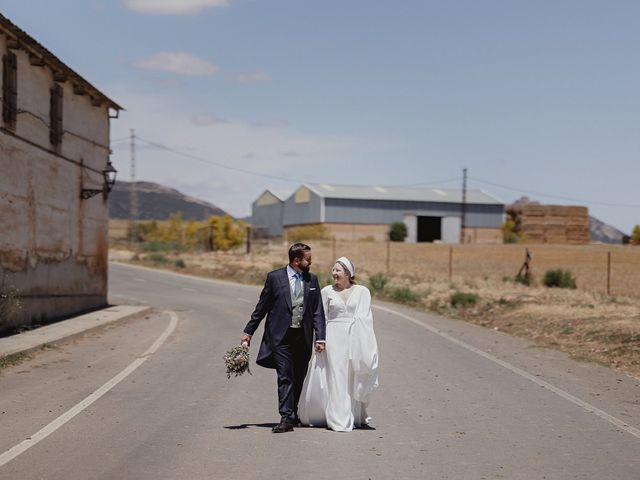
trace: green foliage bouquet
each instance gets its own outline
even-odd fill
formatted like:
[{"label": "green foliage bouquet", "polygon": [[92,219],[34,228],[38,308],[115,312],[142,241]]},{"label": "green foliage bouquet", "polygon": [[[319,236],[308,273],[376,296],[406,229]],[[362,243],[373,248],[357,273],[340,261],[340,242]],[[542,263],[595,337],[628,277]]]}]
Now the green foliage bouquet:
[{"label": "green foliage bouquet", "polygon": [[227,351],[223,357],[225,363],[227,378],[231,378],[232,375],[236,377],[241,375],[247,372],[251,374],[249,366],[249,347],[243,343],[242,345],[234,347]]}]

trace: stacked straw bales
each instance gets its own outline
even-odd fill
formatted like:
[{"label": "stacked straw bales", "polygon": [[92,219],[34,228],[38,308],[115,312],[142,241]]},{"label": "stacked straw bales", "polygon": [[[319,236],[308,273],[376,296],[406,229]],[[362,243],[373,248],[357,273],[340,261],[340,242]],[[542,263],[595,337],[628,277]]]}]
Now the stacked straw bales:
[{"label": "stacked straw bales", "polygon": [[523,234],[524,243],[573,244],[588,244],[590,240],[589,219],[588,208],[581,206],[544,205],[535,204],[514,204],[507,207],[507,213],[516,224],[516,230]]}]

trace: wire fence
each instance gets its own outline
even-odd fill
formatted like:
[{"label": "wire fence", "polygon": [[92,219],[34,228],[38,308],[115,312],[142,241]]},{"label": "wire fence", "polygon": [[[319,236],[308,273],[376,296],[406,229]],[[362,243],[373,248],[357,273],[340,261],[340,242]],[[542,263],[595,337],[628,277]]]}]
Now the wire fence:
[{"label": "wire fence", "polygon": [[[640,297],[640,247],[634,246],[600,245],[496,245],[451,245],[425,243],[377,242],[326,240],[309,240],[313,255],[313,271],[327,273],[337,257],[346,256],[352,260],[359,271],[369,274],[382,273],[393,275],[405,275],[427,281],[502,280],[515,277],[524,263],[527,247],[532,255],[530,264],[534,282],[541,283],[545,271],[558,269],[569,270],[576,279],[578,289],[605,294]],[[286,264],[287,243],[259,240],[252,243],[251,256],[268,257],[272,263],[277,264],[279,260]]]}]

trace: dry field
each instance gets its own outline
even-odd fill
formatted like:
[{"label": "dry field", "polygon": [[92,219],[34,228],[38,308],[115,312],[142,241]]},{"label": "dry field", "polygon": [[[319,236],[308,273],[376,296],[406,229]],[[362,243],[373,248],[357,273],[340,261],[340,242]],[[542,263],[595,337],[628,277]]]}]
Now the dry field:
[{"label": "dry field", "polygon": [[[328,273],[335,257],[345,255],[352,259],[358,270],[359,281],[369,284],[371,275],[382,273],[389,283],[377,295],[382,299],[407,303],[416,307],[530,339],[539,345],[561,349],[579,360],[598,362],[640,378],[640,247],[631,247],[595,245],[587,246],[530,246],[535,285],[528,287],[511,281],[524,261],[525,247],[516,245],[492,246],[467,245],[450,247],[446,245],[352,242],[310,241],[313,251],[313,269],[325,283],[330,281]],[[231,252],[165,254],[153,261],[150,254],[139,253],[136,261],[161,268],[178,269],[182,272],[255,284],[261,284],[269,270],[285,265],[287,244],[281,242],[253,243],[251,255],[243,250]],[[546,269],[570,269],[577,279],[578,288],[574,290],[541,287],[541,279]],[[476,301],[466,306],[453,306],[451,296],[457,292],[475,295]],[[135,252],[111,249],[111,257],[116,260],[130,261]],[[607,295],[607,252],[611,252],[610,295]],[[451,281],[449,277],[450,252],[452,256]]]}]

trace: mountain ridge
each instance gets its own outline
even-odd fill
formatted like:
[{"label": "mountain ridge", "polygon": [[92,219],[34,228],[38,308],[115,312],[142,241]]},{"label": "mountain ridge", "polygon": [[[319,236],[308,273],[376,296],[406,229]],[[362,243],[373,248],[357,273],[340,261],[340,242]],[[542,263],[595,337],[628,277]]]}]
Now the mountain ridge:
[{"label": "mountain ridge", "polygon": [[[225,211],[213,204],[195,197],[184,194],[176,189],[152,182],[138,180],[135,184],[138,200],[138,220],[166,220],[172,213],[181,212],[184,220],[203,220],[211,216],[227,215]],[[118,181],[109,195],[109,218],[114,219],[129,219],[130,213],[131,182],[123,181]]]}]

